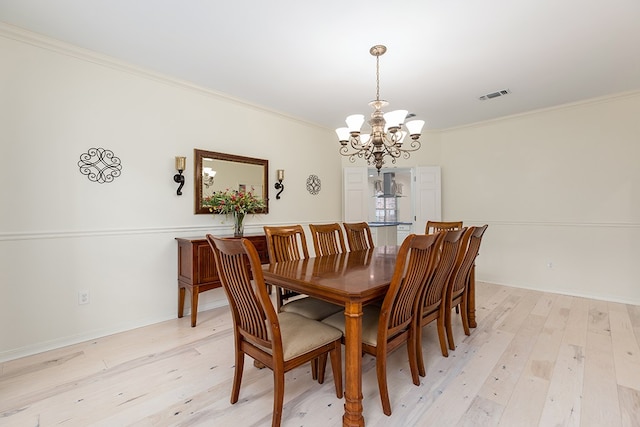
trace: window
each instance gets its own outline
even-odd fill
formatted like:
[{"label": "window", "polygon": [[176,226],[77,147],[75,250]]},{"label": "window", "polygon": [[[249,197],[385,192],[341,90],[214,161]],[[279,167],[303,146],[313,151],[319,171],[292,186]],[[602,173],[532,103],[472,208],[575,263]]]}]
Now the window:
[{"label": "window", "polygon": [[397,222],[397,212],[396,197],[392,196],[381,197],[376,197],[375,204],[375,209],[376,221],[381,222]]}]

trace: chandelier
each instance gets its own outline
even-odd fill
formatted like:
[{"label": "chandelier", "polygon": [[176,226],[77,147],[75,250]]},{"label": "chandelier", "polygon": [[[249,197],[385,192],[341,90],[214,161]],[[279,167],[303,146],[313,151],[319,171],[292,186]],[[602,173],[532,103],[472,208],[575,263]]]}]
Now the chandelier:
[{"label": "chandelier", "polygon": [[[408,110],[399,110],[383,113],[381,109],[388,105],[388,101],[380,100],[379,69],[379,57],[386,52],[387,48],[382,45],[375,45],[370,50],[370,54],[376,57],[376,99],[369,104],[374,110],[368,123],[370,127],[370,133],[361,133],[361,129],[364,122],[364,115],[360,114],[349,115],[346,119],[347,127],[337,128],[336,132],[341,146],[339,151],[341,155],[349,157],[351,162],[355,162],[356,157],[366,159],[369,165],[375,165],[379,175],[381,167],[385,164],[384,157],[389,156],[395,165],[397,158],[402,157],[408,159],[411,152],[418,150],[421,146],[419,139],[424,124],[424,120],[412,120],[404,123],[408,115]],[[403,145],[403,141],[408,134],[411,139],[409,147]]]}]

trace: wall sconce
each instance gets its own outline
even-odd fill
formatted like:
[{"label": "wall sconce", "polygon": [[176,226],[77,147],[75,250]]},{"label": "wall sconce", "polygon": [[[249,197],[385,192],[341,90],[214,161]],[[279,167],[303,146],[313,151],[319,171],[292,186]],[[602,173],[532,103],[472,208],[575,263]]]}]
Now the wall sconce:
[{"label": "wall sconce", "polygon": [[174,182],[178,183],[180,184],[177,190],[177,195],[182,195],[182,188],[185,182],[185,178],[182,174],[186,167],[186,157],[182,157],[176,156],[175,159],[175,167],[177,171],[178,169],[178,174],[174,174]]},{"label": "wall sconce", "polygon": [[275,183],[275,189],[279,189],[280,191],[276,194],[276,199],[280,199],[280,195],[283,191],[284,190],[284,186],[282,182],[284,178],[284,170],[278,168],[277,173],[277,178],[278,182]]}]

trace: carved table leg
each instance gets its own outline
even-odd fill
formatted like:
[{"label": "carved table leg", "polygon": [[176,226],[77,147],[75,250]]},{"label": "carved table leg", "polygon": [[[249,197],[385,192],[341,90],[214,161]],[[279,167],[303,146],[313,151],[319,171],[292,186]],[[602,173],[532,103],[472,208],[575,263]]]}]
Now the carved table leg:
[{"label": "carved table leg", "polygon": [[358,302],[347,303],[345,309],[345,412],[343,416],[343,427],[360,427],[364,426],[364,419],[362,415],[363,410],[362,401],[363,397],[362,392],[362,304]]}]

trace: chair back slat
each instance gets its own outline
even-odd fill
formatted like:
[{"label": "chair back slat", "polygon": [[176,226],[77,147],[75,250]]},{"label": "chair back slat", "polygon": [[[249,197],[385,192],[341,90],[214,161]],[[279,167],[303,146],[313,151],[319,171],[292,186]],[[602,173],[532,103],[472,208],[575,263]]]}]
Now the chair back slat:
[{"label": "chair back slat", "polygon": [[373,239],[371,233],[368,223],[364,222],[358,223],[343,223],[345,230],[350,251],[362,250],[369,249],[374,247]]},{"label": "chair back slat", "polygon": [[437,235],[410,235],[404,241],[399,251],[392,280],[382,305],[380,321],[386,324],[387,336],[392,336],[406,329],[419,312],[421,292],[433,270],[436,262],[439,240]]},{"label": "chair back slat", "polygon": [[428,282],[424,290],[423,302],[422,306],[424,311],[435,309],[440,307],[445,296],[446,286],[448,282],[455,265],[463,234],[465,230],[443,231],[438,233],[442,241],[441,243],[437,262],[431,278]]},{"label": "chair back slat", "polygon": [[337,223],[333,223],[331,224],[310,224],[309,226],[313,240],[314,248],[316,256],[328,255],[346,252],[345,242],[341,226]]}]

